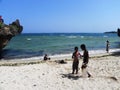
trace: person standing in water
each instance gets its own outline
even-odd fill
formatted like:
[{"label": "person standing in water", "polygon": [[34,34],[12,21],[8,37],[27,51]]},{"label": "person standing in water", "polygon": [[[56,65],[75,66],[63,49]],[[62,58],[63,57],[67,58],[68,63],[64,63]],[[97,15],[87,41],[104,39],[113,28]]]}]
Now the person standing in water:
[{"label": "person standing in water", "polygon": [[89,62],[89,54],[86,48],[85,44],[81,44],[80,48],[83,50],[83,62],[81,67],[82,71],[82,76],[85,77],[84,75],[87,74],[89,78],[90,76],[91,78],[91,74],[86,70],[88,62]]},{"label": "person standing in water", "polygon": [[108,39],[106,42],[106,49],[107,53],[109,53],[109,49],[110,45]]}]

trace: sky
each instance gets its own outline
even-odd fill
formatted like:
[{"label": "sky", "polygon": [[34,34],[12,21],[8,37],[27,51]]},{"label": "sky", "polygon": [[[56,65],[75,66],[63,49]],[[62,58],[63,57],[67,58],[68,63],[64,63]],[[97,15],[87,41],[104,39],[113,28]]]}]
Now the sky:
[{"label": "sky", "polygon": [[1,14],[4,20],[4,23],[8,24],[16,20],[17,19],[19,19],[21,24],[23,27],[23,33],[100,33],[108,31],[117,31],[117,28],[120,27],[120,0],[0,0],[0,16]]}]

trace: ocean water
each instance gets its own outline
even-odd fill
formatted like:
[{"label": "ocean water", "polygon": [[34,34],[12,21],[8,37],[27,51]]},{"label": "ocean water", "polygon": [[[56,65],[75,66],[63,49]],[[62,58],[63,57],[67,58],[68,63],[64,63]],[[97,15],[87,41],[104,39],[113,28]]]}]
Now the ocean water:
[{"label": "ocean water", "polygon": [[[120,37],[116,36],[118,35],[114,33],[106,33],[108,34],[102,33],[25,33],[27,34],[22,34],[14,37],[4,49],[3,52],[3,57],[12,59],[15,58],[23,58],[36,57],[43,56],[45,54],[51,55],[68,54],[73,52],[74,51],[74,47],[76,46],[80,47],[81,44],[86,44],[88,50],[105,50],[106,46],[106,41],[109,40],[110,44],[110,48],[120,48]],[[80,48],[79,49],[80,51]]]}]

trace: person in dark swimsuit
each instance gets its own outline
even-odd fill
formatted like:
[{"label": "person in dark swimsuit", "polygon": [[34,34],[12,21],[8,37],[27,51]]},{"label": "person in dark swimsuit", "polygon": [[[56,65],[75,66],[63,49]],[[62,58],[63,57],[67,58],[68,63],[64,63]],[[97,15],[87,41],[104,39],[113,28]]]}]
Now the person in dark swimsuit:
[{"label": "person in dark swimsuit", "polygon": [[[86,48],[85,44],[81,44],[81,46],[80,46],[83,51],[83,62],[81,67],[82,71],[83,74],[83,69],[84,71],[87,67],[87,65],[89,61],[89,54]],[[87,70],[86,72],[89,78],[90,76],[91,78],[91,75]]]},{"label": "person in dark swimsuit", "polygon": [[106,42],[106,49],[107,53],[109,53],[109,49],[110,45],[108,39]]}]

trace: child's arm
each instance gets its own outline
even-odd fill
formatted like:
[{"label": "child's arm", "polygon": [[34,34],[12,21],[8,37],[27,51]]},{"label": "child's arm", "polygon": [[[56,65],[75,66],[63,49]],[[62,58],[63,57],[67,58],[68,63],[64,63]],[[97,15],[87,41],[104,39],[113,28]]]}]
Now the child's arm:
[{"label": "child's arm", "polygon": [[74,52],[72,55],[72,60],[74,57]]},{"label": "child's arm", "polygon": [[83,57],[79,52],[79,58],[82,58]]}]

